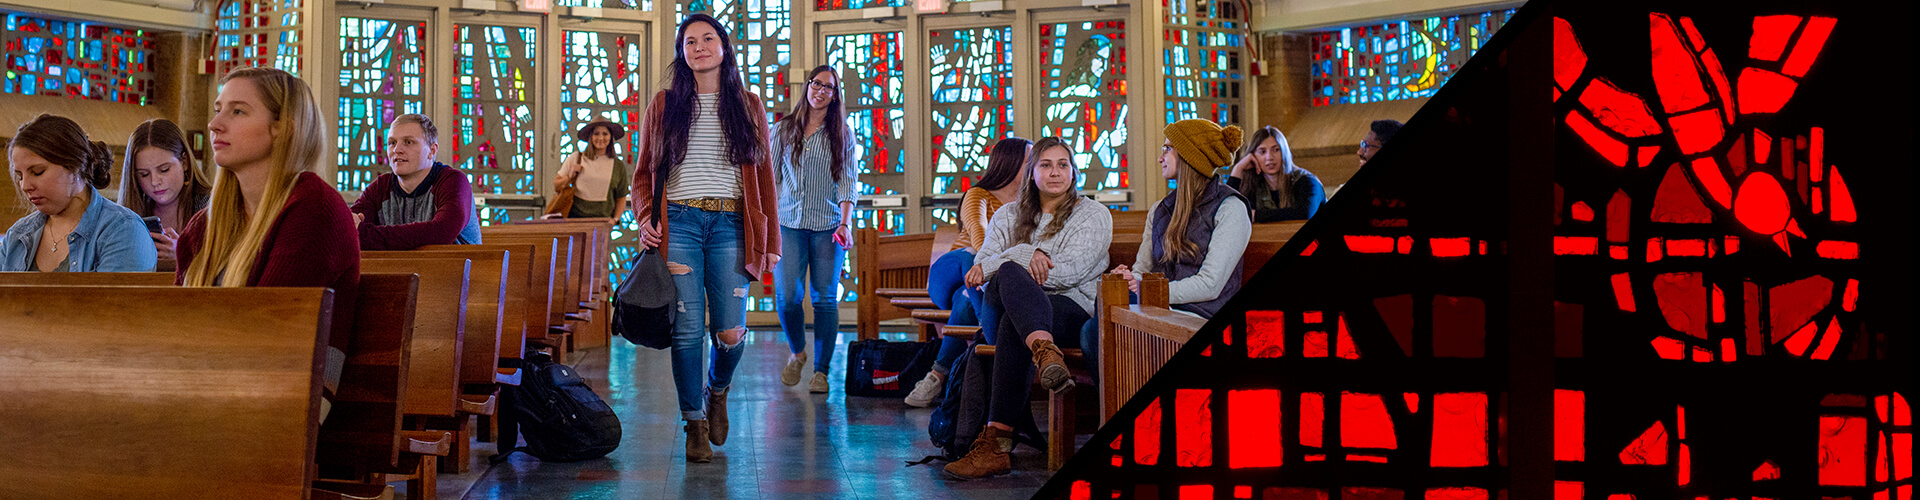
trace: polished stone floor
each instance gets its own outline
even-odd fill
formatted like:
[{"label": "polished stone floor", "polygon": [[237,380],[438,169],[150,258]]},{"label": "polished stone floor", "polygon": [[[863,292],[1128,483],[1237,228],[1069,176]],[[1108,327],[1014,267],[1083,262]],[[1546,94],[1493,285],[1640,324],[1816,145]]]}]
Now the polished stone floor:
[{"label": "polished stone floor", "polygon": [[[774,328],[752,332],[730,396],[733,429],[729,443],[716,447],[716,458],[709,464],[690,464],[684,461],[684,443],[667,352],[641,348],[615,338],[614,347],[576,352],[570,361],[617,410],[624,430],[622,446],[605,459],[574,463],[543,463],[524,454],[515,454],[508,462],[489,468],[483,458],[493,454],[493,444],[477,444],[471,474],[441,476],[440,499],[567,499],[706,498],[829,499],[949,498],[975,499],[1028,498],[1049,476],[1042,452],[1022,446],[1015,450],[1013,475],[973,481],[948,480],[937,463],[910,467],[904,464],[938,452],[928,442],[926,427],[931,410],[908,407],[898,399],[847,397],[841,389],[847,340],[855,335],[843,333],[830,370],[834,386],[829,394],[808,394],[804,385],[789,388],[779,382],[779,371],[788,354],[784,337]],[[907,339],[888,334],[890,341]]]}]

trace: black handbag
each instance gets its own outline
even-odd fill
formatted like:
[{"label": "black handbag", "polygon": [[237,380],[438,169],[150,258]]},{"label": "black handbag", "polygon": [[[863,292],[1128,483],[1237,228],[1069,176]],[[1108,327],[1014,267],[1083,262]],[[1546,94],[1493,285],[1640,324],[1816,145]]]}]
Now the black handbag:
[{"label": "black handbag", "polygon": [[[630,271],[617,288],[614,298],[611,328],[613,333],[641,346],[657,349],[670,347],[678,299],[677,289],[659,247],[642,251],[629,264]],[[656,170],[654,186],[654,199],[655,208],[649,221],[657,227],[664,208],[662,191],[663,181]]]},{"label": "black handbag", "polygon": [[880,397],[903,397],[912,391],[914,385],[930,371],[938,350],[939,342],[891,342],[879,339],[867,339],[849,343],[847,350],[847,367],[844,391],[849,396]]}]

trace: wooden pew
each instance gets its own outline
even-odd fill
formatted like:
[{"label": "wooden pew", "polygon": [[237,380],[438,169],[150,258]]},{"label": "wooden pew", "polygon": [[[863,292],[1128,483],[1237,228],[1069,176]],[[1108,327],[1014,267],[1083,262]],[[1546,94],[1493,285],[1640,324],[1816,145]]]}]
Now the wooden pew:
[{"label": "wooden pew", "polygon": [[568,297],[560,325],[568,334],[567,351],[577,348],[572,344],[584,336],[596,337],[588,343],[591,347],[605,345],[606,331],[588,332],[584,329],[595,323],[593,311],[600,308],[593,305],[596,301],[604,302],[605,297],[597,292],[607,280],[606,249],[603,243],[607,241],[610,227],[596,223],[546,223],[542,224],[520,224],[488,226],[492,234],[572,236],[573,250],[569,255]]},{"label": "wooden pew", "polygon": [[909,311],[892,305],[877,292],[881,289],[919,289],[924,297],[930,263],[927,258],[936,238],[935,234],[927,233],[887,236],[880,236],[876,229],[865,228],[855,231],[855,271],[858,284],[857,311],[857,332],[860,339],[877,339],[879,321],[909,317]]},{"label": "wooden pew", "polygon": [[536,219],[516,222],[512,225],[537,227],[576,226],[590,229],[594,232],[589,238],[588,263],[583,267],[588,286],[583,289],[582,321],[574,326],[576,330],[572,338],[576,348],[606,347],[611,335],[609,312],[605,306],[617,285],[610,281],[610,274],[614,267],[625,265],[613,255],[613,232],[616,228],[617,220],[606,218],[584,219]]},{"label": "wooden pew", "polygon": [[[1101,396],[1099,416],[1102,424],[1129,398],[1206,323],[1204,319],[1170,311],[1165,279],[1142,280],[1139,305],[1129,305],[1128,281],[1109,274],[1103,277],[1096,307],[1100,314],[1100,365],[1097,369]],[[1304,225],[1304,221],[1255,224],[1249,243],[1242,256],[1242,285],[1246,284],[1290,239]]]},{"label": "wooden pew", "polygon": [[488,241],[510,244],[534,244],[533,283],[542,287],[538,290],[532,290],[528,297],[537,301],[528,311],[527,342],[532,345],[557,348],[554,358],[558,361],[564,359],[566,315],[574,311],[569,305],[568,276],[572,269],[570,256],[573,251],[573,238],[569,236],[494,233],[482,238]]},{"label": "wooden pew", "polygon": [[452,434],[446,431],[408,430],[401,423],[408,397],[408,379],[420,278],[416,273],[362,272],[355,312],[354,344],[343,373],[341,387],[331,415],[322,426],[317,458],[323,477],[374,486],[401,479],[409,481],[410,499],[433,493],[437,457],[448,454]]},{"label": "wooden pew", "polygon": [[408,354],[407,391],[403,411],[407,415],[452,417],[457,411],[459,400],[460,353],[465,327],[471,261],[461,258],[417,259],[389,259],[379,256],[388,252],[365,252],[359,265],[362,273],[413,274],[418,275],[418,288],[412,338]]},{"label": "wooden pew", "polygon": [[[477,310],[483,313],[497,311],[500,327],[492,363],[462,362],[462,381],[469,394],[493,394],[494,384],[519,385],[519,373],[516,360],[522,358],[529,329],[535,327],[544,327],[544,323],[534,323],[534,317],[545,319],[546,291],[550,282],[537,280],[536,269],[550,269],[552,240],[546,240],[546,254],[539,253],[540,245],[526,244],[489,243],[481,245],[430,245],[399,254],[424,256],[433,255],[463,256],[477,262],[490,262],[485,254],[497,252],[505,257],[505,274],[501,280],[501,291],[498,304],[469,304],[470,313]],[[546,255],[547,261],[543,265],[536,260],[536,255]],[[476,353],[462,360],[474,360],[486,354]],[[469,337],[467,342],[484,341],[486,337]],[[479,300],[488,297],[470,293],[470,297]],[[486,277],[476,273],[477,279]]]},{"label": "wooden pew", "polygon": [[[0,498],[86,499],[97,498],[183,498],[306,499],[314,481],[322,370],[331,313],[331,291],[321,288],[237,288],[0,286],[0,365],[0,439],[7,443],[7,459],[0,461]],[[73,276],[122,273],[31,273]]]},{"label": "wooden pew", "polygon": [[[498,367],[498,353],[504,307],[510,250],[473,249],[462,245],[459,249],[399,251],[362,251],[362,270],[407,269],[409,261],[442,265],[458,262],[471,262],[471,277],[466,283],[468,298],[459,306],[464,313],[454,380],[443,390],[452,392],[453,404],[451,411],[431,413],[408,410],[415,421],[411,428],[451,431],[452,445],[445,459],[438,464],[442,473],[465,473],[468,469],[472,435],[471,420],[474,415],[493,416],[497,407],[496,371]],[[418,400],[420,395],[412,391],[424,388],[416,383],[409,388],[410,400]],[[415,375],[423,371],[416,356]],[[422,275],[423,290],[427,288],[427,277]]]},{"label": "wooden pew", "polygon": [[80,273],[60,272],[52,273],[30,272],[0,272],[0,286],[9,285],[95,286],[142,286],[157,287],[174,286],[174,273],[106,273],[86,272]]}]

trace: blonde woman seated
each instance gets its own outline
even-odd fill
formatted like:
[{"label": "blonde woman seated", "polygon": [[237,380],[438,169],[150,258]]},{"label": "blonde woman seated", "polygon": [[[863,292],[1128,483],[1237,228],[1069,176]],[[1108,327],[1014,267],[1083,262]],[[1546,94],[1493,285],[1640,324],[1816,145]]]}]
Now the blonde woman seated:
[{"label": "blonde woman seated", "polygon": [[1175,192],[1150,209],[1148,225],[1134,264],[1115,267],[1112,272],[1129,275],[1131,289],[1138,294],[1139,273],[1158,272],[1167,276],[1171,308],[1209,319],[1239,290],[1242,280],[1242,256],[1251,236],[1252,221],[1246,200],[1233,189],[1213,181],[1207,174],[1233,160],[1233,152],[1240,143],[1242,131],[1236,126],[1221,127],[1211,121],[1192,119],[1174,123],[1165,128],[1166,144],[1159,159],[1162,177],[1175,181]]}]

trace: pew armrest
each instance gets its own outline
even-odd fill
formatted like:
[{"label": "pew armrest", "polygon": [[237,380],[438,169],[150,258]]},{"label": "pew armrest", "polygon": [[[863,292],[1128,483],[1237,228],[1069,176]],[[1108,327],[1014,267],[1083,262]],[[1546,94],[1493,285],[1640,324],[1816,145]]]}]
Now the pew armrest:
[{"label": "pew armrest", "polygon": [[367,484],[351,482],[330,480],[316,480],[312,485],[309,498],[313,500],[393,500],[393,490],[390,486],[383,484]]},{"label": "pew armrest", "polygon": [[448,454],[452,441],[451,433],[447,431],[402,431],[401,435],[405,442],[404,452],[426,455],[444,456]]},{"label": "pew armrest", "polygon": [[500,368],[496,370],[495,382],[499,384],[512,385],[516,386],[520,385],[521,375],[519,368]]},{"label": "pew armrest", "polygon": [[937,309],[937,307],[930,298],[920,297],[900,297],[890,299],[889,303],[894,306],[903,309],[911,310],[932,309]]},{"label": "pew armrest", "polygon": [[874,293],[878,296],[884,298],[923,297],[928,297],[930,292],[925,288],[879,288]]},{"label": "pew armrest", "polygon": [[941,335],[944,337],[952,337],[971,341],[978,337],[980,329],[978,326],[960,326],[948,325],[941,328]]},{"label": "pew armrest", "polygon": [[1117,325],[1124,325],[1135,330],[1141,331],[1162,339],[1184,344],[1206,324],[1207,320],[1196,316],[1178,313],[1168,309],[1148,306],[1132,306],[1125,308],[1114,306],[1109,312],[1111,321]]},{"label": "pew armrest", "polygon": [[938,324],[945,324],[949,319],[951,315],[951,310],[933,309],[915,309],[910,312],[912,318],[917,321]]},{"label": "pew armrest", "polygon": [[496,394],[477,395],[473,394],[460,395],[458,410],[464,413],[482,415],[496,415],[498,402]]}]

